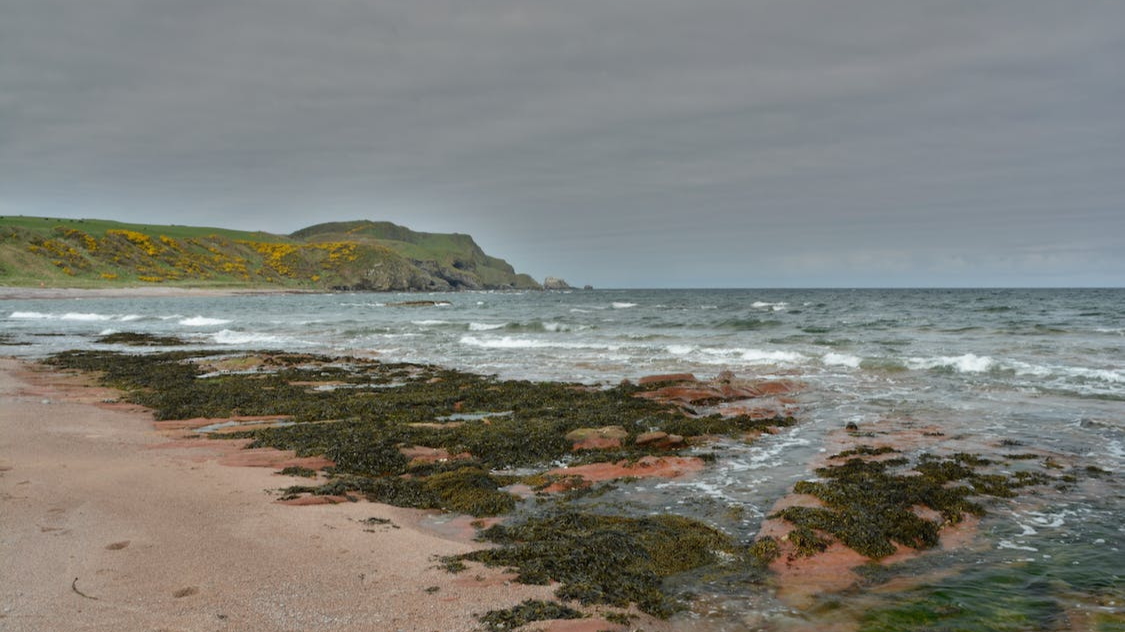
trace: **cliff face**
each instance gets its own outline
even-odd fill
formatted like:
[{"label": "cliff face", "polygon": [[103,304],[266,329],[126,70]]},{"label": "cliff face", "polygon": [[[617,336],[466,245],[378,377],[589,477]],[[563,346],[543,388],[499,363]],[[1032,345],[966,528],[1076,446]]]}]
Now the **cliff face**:
[{"label": "cliff face", "polygon": [[479,289],[537,289],[541,287],[530,276],[519,274],[505,261],[486,255],[469,235],[421,233],[385,222],[358,221],[315,225],[288,236],[200,227],[135,225],[100,220],[0,217],[0,284],[93,287],[158,283],[189,286],[270,287],[391,291]]}]

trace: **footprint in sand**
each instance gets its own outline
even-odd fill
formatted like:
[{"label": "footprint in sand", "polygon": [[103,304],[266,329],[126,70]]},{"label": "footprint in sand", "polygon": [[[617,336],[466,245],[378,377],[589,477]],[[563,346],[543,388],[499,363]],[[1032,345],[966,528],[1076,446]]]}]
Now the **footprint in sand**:
[{"label": "footprint in sand", "polygon": [[124,540],[126,541],[121,541],[112,543],[105,546],[105,549],[110,550],[120,550],[125,548],[129,546],[130,542],[129,540]]}]

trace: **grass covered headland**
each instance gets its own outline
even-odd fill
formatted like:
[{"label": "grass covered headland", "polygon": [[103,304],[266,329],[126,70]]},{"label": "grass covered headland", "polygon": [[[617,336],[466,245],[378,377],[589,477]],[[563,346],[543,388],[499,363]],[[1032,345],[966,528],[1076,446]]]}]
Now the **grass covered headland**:
[{"label": "grass covered headland", "polygon": [[[509,515],[506,521],[483,530],[478,537],[494,547],[442,560],[455,573],[471,562],[512,569],[524,583],[557,583],[559,600],[638,610],[665,618],[685,605],[673,587],[682,575],[760,578],[777,550],[770,542],[741,542],[716,527],[689,517],[654,512],[649,508],[594,503],[610,484],[594,486],[559,466],[613,465],[625,473],[614,485],[631,485],[629,470],[674,457],[715,458],[700,447],[721,436],[750,442],[758,433],[796,422],[792,417],[713,413],[716,399],[746,399],[770,386],[733,383],[728,375],[712,385],[679,376],[603,388],[571,383],[506,380],[432,366],[276,352],[222,354],[212,351],[179,350],[147,354],[73,350],[48,359],[56,367],[96,372],[102,383],[122,390],[124,399],[150,408],[157,420],[275,418],[285,423],[228,428],[214,437],[250,439],[249,447],[272,447],[332,461],[324,470],[294,472],[316,479],[285,490],[286,498],[317,495],[460,513],[478,517]],[[934,545],[939,527],[909,513],[913,505],[927,505],[953,521],[963,511],[980,514],[984,509],[968,500],[969,495],[1006,495],[1041,478],[992,479],[973,470],[985,463],[967,454],[944,460],[926,460],[915,468],[921,476],[891,476],[889,469],[899,462],[868,463],[857,459],[819,472],[822,482],[801,484],[797,491],[821,498],[825,508],[787,510],[781,515],[796,526],[793,538],[807,540],[813,550],[830,535],[874,559],[888,554],[891,540],[918,549]],[[572,612],[537,603],[488,614],[490,627]]]},{"label": "grass covered headland", "polygon": [[526,274],[518,274],[505,260],[487,255],[469,235],[418,232],[387,222],[359,221],[318,224],[287,235],[206,227],[130,224],[105,220],[0,216],[0,284],[11,286],[48,285],[52,287],[106,288],[161,284],[185,287],[274,288],[317,290],[424,291],[470,289],[541,289],[540,285]]}]

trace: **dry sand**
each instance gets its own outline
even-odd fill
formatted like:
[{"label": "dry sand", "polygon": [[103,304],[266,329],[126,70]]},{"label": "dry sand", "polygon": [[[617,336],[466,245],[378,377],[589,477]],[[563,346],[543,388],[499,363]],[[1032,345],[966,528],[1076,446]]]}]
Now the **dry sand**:
[{"label": "dry sand", "polygon": [[[87,385],[82,379],[7,358],[0,363],[0,629],[14,631],[106,630],[367,630],[454,631],[480,628],[472,614],[516,604],[527,598],[549,598],[553,588],[513,584],[497,571],[475,566],[456,576],[435,567],[434,556],[461,553],[480,546],[467,541],[472,529],[435,529],[432,514],[365,502],[295,507],[278,504],[270,491],[305,479],[282,477],[269,467],[238,467],[221,464],[219,457],[232,448],[199,447],[199,440],[173,446],[144,410],[98,404],[116,393]],[[666,629],[664,623],[645,619],[640,622],[646,630]],[[368,518],[388,519],[395,526],[363,523]],[[616,628],[586,620],[587,630]]]}]

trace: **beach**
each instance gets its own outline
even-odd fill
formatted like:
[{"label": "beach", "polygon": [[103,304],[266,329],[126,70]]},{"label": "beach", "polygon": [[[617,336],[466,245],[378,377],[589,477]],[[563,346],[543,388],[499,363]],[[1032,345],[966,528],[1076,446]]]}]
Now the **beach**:
[{"label": "beach", "polygon": [[[472,551],[471,528],[457,537],[420,526],[424,512],[365,502],[294,507],[278,504],[269,492],[301,480],[277,475],[277,468],[222,465],[222,458],[238,447],[228,442],[183,442],[184,448],[154,427],[150,413],[135,406],[100,403],[117,397],[114,391],[90,385],[89,378],[62,374],[35,364],[0,359],[0,497],[4,506],[0,559],[0,628],[13,631],[96,630],[479,630],[474,614],[550,596],[551,587],[519,585],[497,570],[476,567],[471,574],[453,575],[437,567],[433,557]],[[664,629],[650,621],[645,629]]]},{"label": "beach", "polygon": [[[574,597],[581,580],[532,587],[477,559],[454,575],[437,559],[495,547],[516,556],[502,540],[474,541],[473,516],[503,516],[510,529],[551,516],[634,525],[691,524],[719,535],[712,553],[694,570],[661,575],[664,604],[648,603],[646,612],[671,612],[667,621],[640,614],[634,592],[628,624],[595,619],[531,623],[525,630],[674,630],[681,632],[979,629],[1107,630],[1123,621],[1120,564],[1122,402],[1121,291],[744,290],[411,294],[185,292],[163,288],[125,293],[46,290],[4,297],[0,475],[4,523],[0,629],[478,630],[479,616],[533,599],[564,603],[600,617],[622,614],[600,595],[584,608]],[[923,499],[887,521],[862,504],[872,481]],[[122,393],[94,385],[97,371],[114,367],[131,387]],[[484,484],[479,496],[443,495],[441,484]],[[362,449],[339,452],[335,470],[328,453],[350,440],[350,428],[362,434]],[[856,537],[839,515],[862,517],[869,537]],[[303,466],[313,478],[279,475],[286,466]],[[964,497],[933,498],[944,487],[958,488]],[[828,502],[844,514],[809,513]],[[929,491],[915,485],[919,472],[933,479]],[[645,407],[669,404],[686,418]],[[610,548],[583,558],[591,569]],[[153,411],[122,402],[148,400]]]}]

